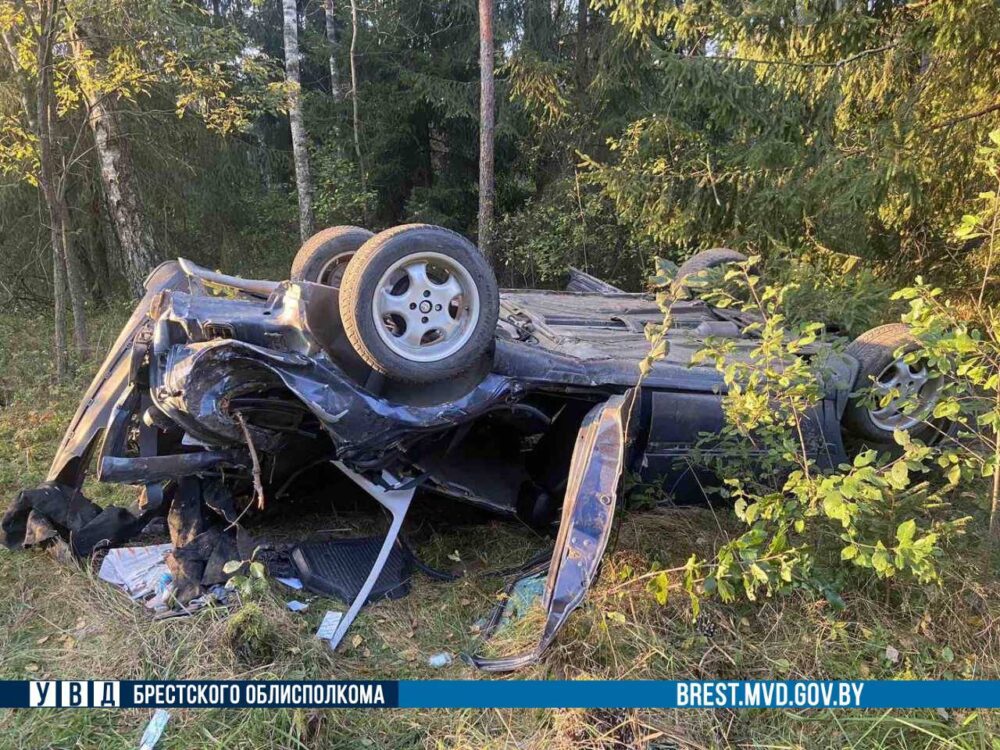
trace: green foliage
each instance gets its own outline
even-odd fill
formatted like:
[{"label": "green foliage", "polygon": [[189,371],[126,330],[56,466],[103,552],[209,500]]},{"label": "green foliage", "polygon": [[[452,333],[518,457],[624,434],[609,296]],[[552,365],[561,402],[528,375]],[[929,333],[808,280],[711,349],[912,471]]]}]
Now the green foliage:
[{"label": "green foliage", "polygon": [[259,666],[271,663],[279,652],[278,645],[281,639],[281,634],[258,602],[249,602],[244,604],[226,621],[225,634],[225,643],[239,662],[248,666]]},{"label": "green foliage", "polygon": [[[1000,12],[991,0],[916,3],[809,0],[674,2],[663,0],[596,0],[582,20],[572,3],[497,3],[497,208],[508,283],[556,284],[571,263],[635,290],[653,254],[677,260],[713,243],[753,247],[775,278],[799,280],[797,309],[855,332],[881,313],[864,289],[884,285],[905,264],[956,289],[974,290],[987,261],[971,229],[958,253],[952,252],[953,210],[992,190],[988,169],[975,150],[998,120]],[[277,0],[237,4],[70,0],[53,70],[75,243],[96,299],[106,295],[121,266],[96,184],[94,155],[77,135],[85,126],[80,87],[89,84],[120,111],[143,182],[148,220],[165,255],[181,253],[243,273],[283,275],[298,243],[282,66],[281,7]],[[349,79],[350,7],[335,3],[337,92],[331,92],[324,8],[314,3],[301,6],[302,81],[320,224],[348,221],[378,229],[411,220],[432,221],[475,236],[478,183],[478,42],[475,4],[445,0],[417,3],[394,0],[361,7],[355,58],[364,176],[354,154]],[[35,79],[34,49],[21,5],[0,4],[0,27],[13,33],[16,65],[0,64],[0,172],[21,183],[0,189],[0,212],[24,215],[33,202],[36,153],[31,129],[21,116],[17,78]],[[51,286],[32,233],[5,232],[0,268],[28,286],[7,297],[47,298]],[[73,56],[65,43],[77,27],[92,30],[93,48]],[[837,270],[854,256],[866,261],[847,275]]]},{"label": "green foliage", "polygon": [[[1000,249],[998,229],[1000,208],[1000,128],[989,133],[989,143],[978,150],[978,159],[995,179],[994,189],[979,194],[973,211],[964,215],[955,230],[955,239],[966,244],[978,241],[977,253],[983,260],[982,280],[976,300],[964,310],[945,297],[942,289],[926,283],[918,277],[916,285],[898,291],[895,297],[908,301],[909,310],[903,317],[919,343],[913,350],[905,353],[906,362],[924,364],[931,372],[940,395],[930,419],[937,421],[942,437],[942,447],[936,461],[952,485],[977,477],[992,478],[990,498],[990,544],[1000,543],[1000,312],[983,302]],[[911,397],[908,407],[911,412],[918,408]]]},{"label": "green foliage", "polygon": [[545,195],[536,202],[531,202],[523,209],[500,220],[497,227],[497,245],[501,250],[502,271],[506,281],[515,286],[557,286],[562,283],[570,266],[578,267],[611,283],[629,289],[639,289],[642,279],[636,271],[646,265],[654,250],[650,243],[637,241],[629,231],[618,222],[610,204],[592,189],[587,189],[572,179],[566,179],[551,185]]},{"label": "green foliage", "polygon": [[344,155],[339,145],[326,143],[313,150],[310,155],[312,172],[315,188],[314,209],[318,226],[351,225],[365,225],[367,216],[373,211],[377,193],[369,189],[363,188],[358,170],[353,161]]},{"label": "green foliage", "polygon": [[750,242],[768,253],[773,245],[819,247],[893,265],[905,261],[948,272],[954,284],[968,283],[967,269],[956,263],[948,248],[952,210],[983,190],[989,174],[973,157],[976,146],[1000,116],[996,103],[1000,74],[992,53],[1000,43],[1000,8],[990,0],[920,3],[777,0],[766,4],[601,0],[614,22],[633,39],[641,41],[658,64],[656,89],[651,91],[646,111],[610,142],[613,158],[587,158],[590,177],[613,200],[622,218],[666,247],[664,252],[675,257],[713,242],[737,245]]},{"label": "green foliage", "polygon": [[[757,258],[730,267],[718,287],[701,292],[715,306],[737,308],[752,320],[743,331],[757,340],[749,354],[737,353],[733,339],[708,339],[692,359],[692,364],[710,363],[722,374],[727,390],[721,401],[726,423],[719,434],[703,436],[690,460],[711,470],[724,481],[720,493],[734,502],[735,514],[746,530],[719,547],[711,560],[692,556],[686,568],[686,587],[698,612],[700,597],[717,595],[727,602],[741,596],[752,601],[792,589],[805,589],[838,601],[835,591],[851,570],[868,571],[879,579],[906,576],[924,584],[936,581],[944,543],[962,531],[969,518],[957,514],[947,498],[948,487],[963,479],[953,471],[955,449],[949,444],[928,445],[897,431],[898,452],[861,451],[851,463],[824,470],[816,462],[820,438],[809,423],[828,386],[827,347],[815,348],[826,335],[823,323],[793,321],[788,311],[797,291],[795,284],[766,285],[751,271]],[[976,411],[964,404],[955,407],[966,419]],[[663,267],[659,282],[669,283],[669,268]],[[651,360],[659,357],[655,341]]]},{"label": "green foliage", "polygon": [[568,71],[568,66],[550,61],[539,60],[530,50],[512,58],[507,64],[506,72],[508,76],[510,89],[510,97],[512,101],[519,101],[532,118],[537,127],[542,127],[556,125],[569,116],[570,103],[564,90]]},{"label": "green foliage", "polygon": [[268,591],[267,571],[263,563],[259,561],[247,561],[233,560],[227,562],[223,568],[223,572],[230,577],[227,586],[238,591],[242,598],[248,600],[261,599]]},{"label": "green foliage", "polygon": [[869,265],[856,256],[836,253],[819,248],[804,248],[797,252],[786,251],[769,262],[765,269],[766,275],[785,287],[785,308],[792,322],[824,321],[829,329],[835,329],[851,336],[855,336],[895,316],[899,312],[890,301],[893,288],[885,278],[876,274]]}]

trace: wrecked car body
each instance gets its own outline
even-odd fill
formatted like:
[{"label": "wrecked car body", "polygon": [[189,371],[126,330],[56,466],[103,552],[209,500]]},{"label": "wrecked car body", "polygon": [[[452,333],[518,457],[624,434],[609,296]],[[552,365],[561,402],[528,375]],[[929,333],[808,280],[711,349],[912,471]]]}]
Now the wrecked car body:
[{"label": "wrecked car body", "polygon": [[[225,581],[228,560],[250,560],[255,545],[240,525],[266,502],[279,502],[285,488],[311,467],[331,464],[390,512],[391,524],[330,645],[341,641],[371,594],[394,548],[414,496],[419,491],[549,529],[559,519],[542,603],[547,621],[534,651],[512,659],[472,659],[481,669],[507,671],[536,660],[595,581],[628,472],[660,485],[677,500],[697,496],[705,478],[683,460],[704,433],[716,433],[723,427],[723,379],[712,367],[690,366],[690,357],[707,337],[732,337],[737,357],[756,346],[751,337],[740,334],[747,321],[697,300],[678,301],[672,307],[671,350],[639,384],[637,363],[647,354],[646,325],[662,321],[662,313],[651,296],[626,293],[576,272],[573,282],[584,291],[514,290],[499,292],[488,344],[453,377],[398,380],[373,366],[364,344],[358,345],[345,315],[343,294],[333,283],[245,280],[206,270],[186,261],[167,262],[152,272],[145,293],[95,377],[69,426],[42,487],[21,492],[0,523],[1,540],[9,547],[68,544],[69,552],[81,557],[136,535],[153,517],[166,516],[175,548],[169,563],[178,583],[178,599],[193,598],[206,586]],[[400,259],[383,274],[378,289],[387,306],[365,320],[385,321],[391,350],[404,352],[472,339],[477,332],[462,319],[489,306],[460,284],[437,296],[452,281],[414,281],[437,260],[425,251],[422,268],[403,267],[403,291],[395,275]],[[818,463],[833,466],[846,460],[840,422],[860,368],[857,360],[817,344],[814,356],[824,356],[826,396],[805,424],[806,439]],[[139,501],[131,508],[99,508],[81,494],[90,471],[96,480],[143,488]],[[409,344],[394,344],[436,313],[446,316]]]}]

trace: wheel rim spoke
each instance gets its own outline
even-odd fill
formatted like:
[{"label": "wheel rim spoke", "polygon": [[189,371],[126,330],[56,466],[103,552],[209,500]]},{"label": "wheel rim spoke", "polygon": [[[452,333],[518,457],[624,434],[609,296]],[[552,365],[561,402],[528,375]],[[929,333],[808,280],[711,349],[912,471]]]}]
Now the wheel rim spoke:
[{"label": "wheel rim spoke", "polygon": [[[884,430],[909,429],[921,423],[931,414],[938,399],[939,380],[932,377],[925,363],[919,362],[915,364],[906,362],[900,357],[884,369],[873,384],[873,391],[879,399],[878,403],[868,410],[869,417],[877,427]],[[887,396],[891,399],[883,405],[883,401]]]},{"label": "wheel rim spoke", "polygon": [[[405,257],[388,268],[378,281],[374,308],[377,334],[394,353],[414,362],[433,362],[446,358],[460,349],[474,333],[479,313],[479,299],[478,290],[469,272],[450,256],[435,252],[424,252]],[[403,294],[392,295],[391,290],[397,289],[404,275],[408,286]],[[450,314],[456,301],[459,308],[455,317]],[[434,281],[445,275],[446,279],[441,284]]]},{"label": "wheel rim spoke", "polygon": [[416,322],[411,323],[408,321],[406,330],[400,338],[408,345],[415,348],[420,347],[423,338],[427,332],[427,328]]},{"label": "wheel rim spoke", "polygon": [[436,287],[435,291],[435,296],[445,308],[457,297],[461,296],[463,292],[462,286],[452,274],[445,283]]},{"label": "wheel rim spoke", "polygon": [[426,262],[416,262],[405,266],[405,271],[409,279],[409,295],[414,298],[431,288],[431,283],[427,273],[427,266]]},{"label": "wheel rim spoke", "polygon": [[404,295],[394,295],[384,288],[380,293],[379,306],[380,304],[380,311],[384,314],[395,314],[399,315],[405,319],[408,315],[410,311],[408,307],[408,298]]},{"label": "wheel rim spoke", "polygon": [[460,321],[452,317],[446,309],[438,313],[433,320],[434,324],[434,328],[442,332],[443,337],[448,337],[461,329]]}]

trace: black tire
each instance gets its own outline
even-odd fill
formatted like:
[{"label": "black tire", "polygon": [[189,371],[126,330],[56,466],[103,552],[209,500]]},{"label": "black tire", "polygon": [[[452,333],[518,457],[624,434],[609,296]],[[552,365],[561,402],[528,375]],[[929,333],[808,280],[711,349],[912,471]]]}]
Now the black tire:
[{"label": "black tire", "polygon": [[[892,323],[871,329],[862,334],[846,347],[845,352],[855,358],[861,365],[855,384],[855,391],[867,391],[881,374],[897,360],[895,353],[901,349],[905,353],[918,347],[918,343],[904,323]],[[867,443],[883,446],[894,445],[893,432],[874,424],[868,407],[853,397],[846,406],[842,421],[844,427],[849,436]],[[934,424],[919,424],[908,428],[909,435],[925,442],[932,442],[941,434]]]},{"label": "black tire", "polygon": [[[292,263],[290,279],[295,282],[311,282],[339,288],[347,263],[351,257],[374,234],[368,230],[354,226],[336,226],[321,230],[305,241],[297,253]],[[331,268],[331,261],[335,262]]]},{"label": "black tire", "polygon": [[681,265],[671,287],[674,297],[678,299],[685,299],[691,296],[690,291],[686,283],[686,277],[694,276],[705,270],[718,267],[726,264],[744,262],[749,259],[740,252],[727,248],[713,248],[696,253]]},{"label": "black tire", "polygon": [[[395,227],[375,235],[362,246],[348,264],[341,287],[339,304],[344,327],[354,349],[374,370],[393,380],[410,383],[431,383],[453,378],[467,371],[479,362],[493,344],[499,311],[499,293],[493,272],[485,258],[475,245],[461,235],[441,227],[423,224],[412,224]],[[471,333],[458,350],[437,361],[414,361],[391,349],[381,337],[372,311],[378,284],[393,265],[409,256],[426,252],[443,255],[463,268],[475,285],[479,300],[479,315],[470,319]]]}]

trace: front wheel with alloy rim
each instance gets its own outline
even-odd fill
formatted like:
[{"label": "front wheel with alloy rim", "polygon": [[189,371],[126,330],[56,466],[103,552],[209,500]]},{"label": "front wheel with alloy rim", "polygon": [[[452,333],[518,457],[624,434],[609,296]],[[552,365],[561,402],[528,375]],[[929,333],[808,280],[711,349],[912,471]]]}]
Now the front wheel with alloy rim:
[{"label": "front wheel with alloy rim", "polygon": [[854,389],[860,392],[872,391],[872,397],[867,398],[860,396],[852,399],[845,409],[843,424],[848,434],[865,442],[886,445],[894,444],[893,433],[897,430],[905,430],[914,438],[933,443],[943,432],[933,419],[933,411],[940,398],[941,378],[932,373],[924,361],[907,362],[905,355],[917,348],[918,344],[905,324],[888,324],[867,331],[852,342],[844,351],[859,361],[860,369]]},{"label": "front wheel with alloy rim", "polygon": [[493,272],[481,252],[463,236],[438,226],[415,224],[390,229],[369,239],[348,263],[341,286],[340,309],[345,331],[358,354],[374,369],[392,380],[415,383],[435,382],[458,376],[476,364],[492,345],[499,311],[499,294]]}]

